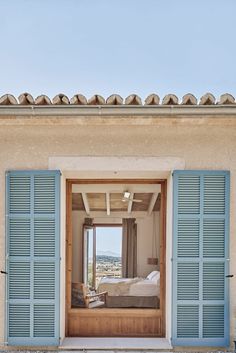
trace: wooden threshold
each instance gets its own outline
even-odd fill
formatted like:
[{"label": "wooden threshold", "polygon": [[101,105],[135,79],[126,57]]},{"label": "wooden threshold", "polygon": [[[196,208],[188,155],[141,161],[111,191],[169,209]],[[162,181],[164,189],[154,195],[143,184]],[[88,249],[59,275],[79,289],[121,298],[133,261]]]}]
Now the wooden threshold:
[{"label": "wooden threshold", "polygon": [[151,309],[145,308],[139,309],[129,308],[131,309],[117,308],[100,308],[96,309],[82,308],[72,308],[69,310],[69,314],[84,315],[91,317],[98,316],[96,317],[105,316],[120,316],[127,317],[132,316],[132,317],[136,316],[138,317],[142,316],[149,317],[160,317],[161,315],[161,310],[159,309]]},{"label": "wooden threshold", "polygon": [[162,328],[161,321],[162,315],[161,310],[155,309],[112,309],[108,308],[100,309],[73,309],[69,309],[68,318],[70,337],[125,337],[162,337]]}]

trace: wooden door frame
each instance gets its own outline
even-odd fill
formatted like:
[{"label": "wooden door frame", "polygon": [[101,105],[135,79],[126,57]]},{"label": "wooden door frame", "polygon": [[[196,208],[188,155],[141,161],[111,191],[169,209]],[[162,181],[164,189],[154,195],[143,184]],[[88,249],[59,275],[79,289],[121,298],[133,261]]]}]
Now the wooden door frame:
[{"label": "wooden door frame", "polygon": [[[71,308],[71,299],[72,277],[72,185],[75,184],[161,184],[161,197],[160,218],[161,222],[160,233],[160,297],[161,323],[161,327],[162,337],[165,337],[166,329],[166,221],[167,199],[167,179],[66,179],[66,263],[66,267],[65,272],[66,280],[65,323],[65,336],[68,337],[68,315]],[[122,310],[127,313],[127,310],[122,308],[118,310]],[[147,309],[139,309],[140,311]]]}]

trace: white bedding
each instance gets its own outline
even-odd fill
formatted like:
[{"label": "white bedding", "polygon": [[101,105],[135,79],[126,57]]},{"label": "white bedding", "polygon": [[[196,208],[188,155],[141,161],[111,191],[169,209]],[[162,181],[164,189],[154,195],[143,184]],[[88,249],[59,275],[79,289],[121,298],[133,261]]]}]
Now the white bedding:
[{"label": "white bedding", "polygon": [[103,277],[99,283],[97,291],[100,292],[107,291],[109,296],[123,296],[121,295],[128,296],[159,296],[160,292],[159,284],[159,280],[155,281],[145,278],[146,279],[140,278],[123,278]]},{"label": "white bedding", "polygon": [[160,294],[159,281],[157,282],[156,283],[148,279],[144,279],[139,282],[135,283],[130,286],[129,293],[130,296],[158,296],[158,298]]}]

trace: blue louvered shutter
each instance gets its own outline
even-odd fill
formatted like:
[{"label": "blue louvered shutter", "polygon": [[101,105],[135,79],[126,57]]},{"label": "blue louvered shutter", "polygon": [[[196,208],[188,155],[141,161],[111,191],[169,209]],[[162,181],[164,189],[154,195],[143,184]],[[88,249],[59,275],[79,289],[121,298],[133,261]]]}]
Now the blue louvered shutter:
[{"label": "blue louvered shutter", "polygon": [[6,173],[6,212],[7,246],[7,337],[8,345],[59,345],[59,266],[60,262],[59,245],[59,211],[60,173],[56,171],[11,171]]},{"label": "blue louvered shutter", "polygon": [[172,334],[172,344],[180,346],[188,345],[203,346],[229,346],[229,314],[228,291],[228,279],[224,276],[228,275],[228,261],[229,251],[228,247],[229,225],[229,172],[221,171],[175,171],[173,175],[174,181],[174,198],[173,249],[173,282],[172,303],[173,307]]}]

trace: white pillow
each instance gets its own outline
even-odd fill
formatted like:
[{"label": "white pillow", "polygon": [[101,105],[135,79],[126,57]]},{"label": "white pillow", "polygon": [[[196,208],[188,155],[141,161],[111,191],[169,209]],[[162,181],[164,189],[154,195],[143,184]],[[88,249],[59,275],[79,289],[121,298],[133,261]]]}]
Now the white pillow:
[{"label": "white pillow", "polygon": [[153,279],[154,278],[159,275],[160,277],[160,275],[159,271],[152,271],[146,278],[152,281]]},{"label": "white pillow", "polygon": [[152,277],[151,281],[154,282],[158,282],[160,279],[160,272],[159,271],[155,271],[158,272]]}]

